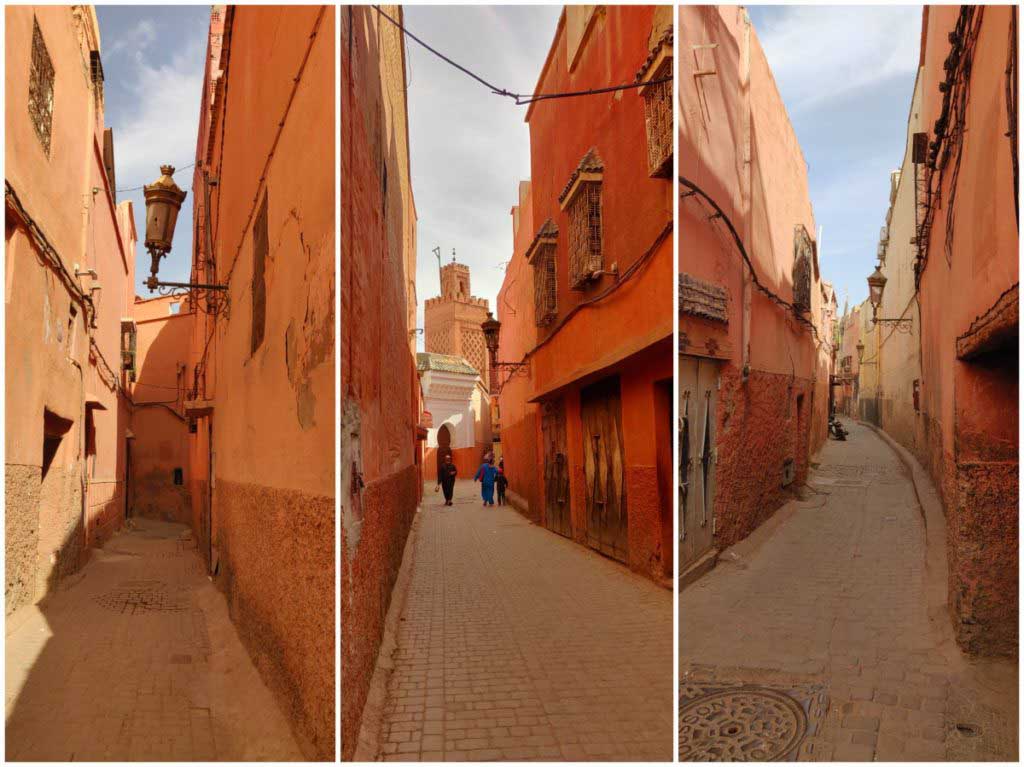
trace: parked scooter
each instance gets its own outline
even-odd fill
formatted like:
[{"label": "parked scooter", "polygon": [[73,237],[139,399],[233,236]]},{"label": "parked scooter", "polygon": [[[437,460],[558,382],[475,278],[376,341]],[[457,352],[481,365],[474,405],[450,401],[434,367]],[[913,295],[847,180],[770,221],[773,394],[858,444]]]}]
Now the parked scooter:
[{"label": "parked scooter", "polygon": [[835,440],[845,441],[848,433],[845,429],[842,424],[836,416],[832,414],[829,421],[829,432]]}]

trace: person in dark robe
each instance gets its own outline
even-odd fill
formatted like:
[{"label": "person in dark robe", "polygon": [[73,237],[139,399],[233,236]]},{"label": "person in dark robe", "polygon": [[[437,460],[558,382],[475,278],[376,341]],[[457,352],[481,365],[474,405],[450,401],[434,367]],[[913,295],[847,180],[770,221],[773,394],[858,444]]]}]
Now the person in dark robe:
[{"label": "person in dark robe", "polygon": [[506,501],[506,491],[508,484],[508,479],[505,471],[503,459],[499,461],[496,480],[497,498],[498,505],[505,505]]},{"label": "person in dark robe", "polygon": [[451,506],[457,473],[457,468],[453,461],[450,453],[444,456],[443,460],[438,469],[437,485],[442,489],[445,500],[445,506]]}]

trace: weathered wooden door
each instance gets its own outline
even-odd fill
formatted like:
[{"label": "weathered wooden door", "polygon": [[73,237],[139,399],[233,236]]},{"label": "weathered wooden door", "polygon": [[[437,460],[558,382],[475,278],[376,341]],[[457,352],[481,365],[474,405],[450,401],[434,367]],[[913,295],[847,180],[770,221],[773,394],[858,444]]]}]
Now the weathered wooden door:
[{"label": "weathered wooden door", "polygon": [[679,523],[680,550],[679,565],[681,573],[711,549],[713,544],[714,518],[715,463],[716,459],[715,432],[718,379],[718,364],[712,361],[684,355],[680,360],[680,398],[679,411],[680,425],[679,468],[680,486],[679,501],[681,516]]},{"label": "weathered wooden door", "polygon": [[587,539],[588,545],[606,555],[624,562],[628,561],[628,524],[626,491],[624,480],[624,454],[622,437],[620,383],[618,377],[610,377],[581,391],[581,411],[586,497]]},{"label": "weathered wooden door", "polygon": [[543,444],[545,495],[545,524],[550,530],[567,537],[572,537],[569,496],[569,476],[566,443],[566,426],[564,400],[558,399],[543,402],[541,410],[541,425]]}]

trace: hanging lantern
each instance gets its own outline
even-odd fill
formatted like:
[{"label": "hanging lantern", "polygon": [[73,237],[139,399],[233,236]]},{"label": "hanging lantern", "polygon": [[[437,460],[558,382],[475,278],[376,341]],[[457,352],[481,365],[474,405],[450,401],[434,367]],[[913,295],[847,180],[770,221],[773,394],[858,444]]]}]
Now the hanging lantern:
[{"label": "hanging lantern", "polygon": [[186,196],[186,192],[178,187],[173,179],[174,167],[170,165],[163,165],[160,170],[162,175],[157,181],[144,187],[144,193],[146,209],[146,229],[145,246],[152,256],[151,275],[147,280],[147,286],[152,290],[156,288],[159,259],[170,252],[177,218],[182,203]]},{"label": "hanging lantern", "polygon": [[501,323],[493,317],[492,312],[487,312],[487,319],[480,324],[485,338],[485,344],[492,358],[497,353]]},{"label": "hanging lantern", "polygon": [[878,265],[872,275],[867,278],[870,301],[875,311],[880,307],[884,290],[887,280],[880,270],[880,265]]}]

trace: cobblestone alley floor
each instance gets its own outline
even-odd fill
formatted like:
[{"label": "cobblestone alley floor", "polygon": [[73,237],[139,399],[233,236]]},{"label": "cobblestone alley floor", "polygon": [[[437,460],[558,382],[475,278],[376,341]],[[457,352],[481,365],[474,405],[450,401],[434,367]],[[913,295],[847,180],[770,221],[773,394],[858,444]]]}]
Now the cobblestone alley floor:
[{"label": "cobblestone alley floor", "polygon": [[302,759],[284,716],[262,682],[230,622],[224,597],[209,580],[185,526],[138,519],[134,530],[119,533],[40,607],[26,608],[8,618],[6,641],[6,756],[8,760],[96,761],[101,760],[293,760]]},{"label": "cobblestone alley floor", "polygon": [[381,758],[392,760],[671,760],[673,744],[673,621],[671,592],[572,542],[531,523],[509,507],[482,508],[476,484],[459,481],[453,506],[446,509],[429,484],[414,532],[410,580],[403,607],[378,740]]},{"label": "cobblestone alley floor", "polygon": [[944,594],[944,571],[926,564],[926,529],[910,474],[888,444],[869,428],[846,421],[850,434],[848,442],[827,441],[810,476],[808,499],[789,503],[748,539],[720,555],[718,567],[680,594],[680,758],[684,761],[718,758],[758,760],[785,757],[810,761],[1017,760],[1017,666],[1006,662],[968,662],[954,646],[949,618],[933,594]]}]

